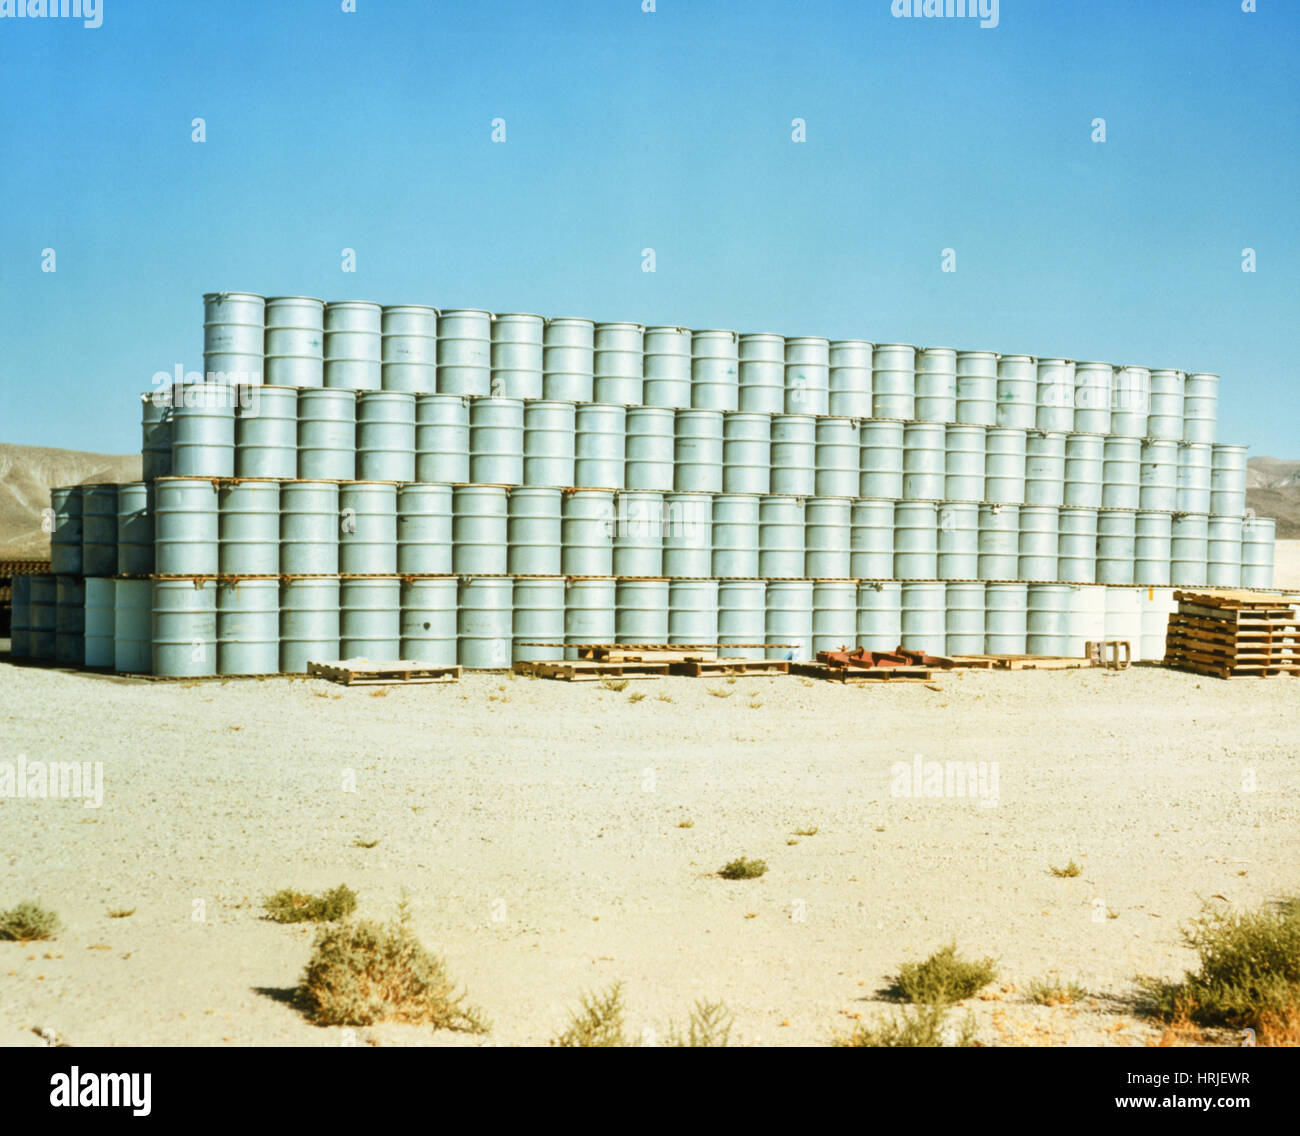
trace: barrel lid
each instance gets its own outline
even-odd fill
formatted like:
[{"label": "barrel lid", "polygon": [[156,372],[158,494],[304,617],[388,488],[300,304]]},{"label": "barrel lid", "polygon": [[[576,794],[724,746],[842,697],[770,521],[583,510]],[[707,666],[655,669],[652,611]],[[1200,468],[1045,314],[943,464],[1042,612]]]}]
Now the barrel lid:
[{"label": "barrel lid", "polygon": [[269,305],[278,303],[303,302],[323,305],[326,301],[318,297],[300,296],[277,296],[266,298],[266,304]]},{"label": "barrel lid", "polygon": [[259,294],[247,292],[231,291],[217,291],[203,294],[203,301],[233,299],[246,300],[251,299],[265,302],[265,297]]}]

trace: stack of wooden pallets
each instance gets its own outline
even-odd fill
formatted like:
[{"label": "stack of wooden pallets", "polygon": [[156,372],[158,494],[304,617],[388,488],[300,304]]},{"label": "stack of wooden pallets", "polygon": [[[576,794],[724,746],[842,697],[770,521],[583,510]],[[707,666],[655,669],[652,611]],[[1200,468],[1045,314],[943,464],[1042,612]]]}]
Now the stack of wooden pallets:
[{"label": "stack of wooden pallets", "polygon": [[1166,643],[1165,665],[1213,677],[1260,676],[1300,673],[1300,623],[1297,619],[1295,598],[1249,591],[1176,592],[1179,610],[1169,616]]}]

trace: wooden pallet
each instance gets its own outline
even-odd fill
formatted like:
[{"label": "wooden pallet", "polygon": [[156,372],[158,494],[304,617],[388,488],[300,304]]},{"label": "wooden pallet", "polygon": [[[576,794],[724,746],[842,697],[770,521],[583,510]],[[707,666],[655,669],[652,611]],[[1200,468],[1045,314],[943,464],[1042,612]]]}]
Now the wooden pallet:
[{"label": "wooden pallet", "polygon": [[1005,654],[982,656],[991,661],[991,669],[1016,671],[1027,670],[1065,670],[1091,668],[1093,664],[1090,658],[1082,657],[1064,657]]},{"label": "wooden pallet", "polygon": [[847,667],[833,667],[819,663],[791,663],[790,673],[800,676],[839,682],[845,684],[858,684],[888,682],[902,683],[909,682],[927,683],[933,681],[933,671],[929,668],[908,666],[867,668]]},{"label": "wooden pallet", "polygon": [[752,660],[721,658],[712,659],[693,659],[670,663],[671,674],[692,677],[706,677],[712,675],[767,675],[789,674],[791,663],[786,660]]},{"label": "wooden pallet", "polygon": [[461,666],[436,666],[417,661],[375,661],[358,658],[328,662],[308,662],[306,674],[346,685],[424,684],[457,681],[461,674]]},{"label": "wooden pallet", "polygon": [[1183,655],[1165,656],[1165,665],[1171,668],[1195,674],[1226,679],[1234,677],[1262,677],[1293,676],[1300,675],[1300,666],[1273,666],[1246,664],[1226,664],[1222,661],[1214,662],[1201,660]]},{"label": "wooden pallet", "polygon": [[1296,597],[1278,593],[1255,592],[1247,590],[1225,589],[1208,591],[1175,590],[1174,601],[1227,611],[1236,610],[1294,608],[1297,602]]},{"label": "wooden pallet", "polygon": [[565,681],[600,681],[608,678],[625,679],[656,679],[668,676],[672,664],[666,661],[660,662],[638,661],[602,662],[587,660],[567,661],[521,661],[514,664],[513,669],[515,673]]}]

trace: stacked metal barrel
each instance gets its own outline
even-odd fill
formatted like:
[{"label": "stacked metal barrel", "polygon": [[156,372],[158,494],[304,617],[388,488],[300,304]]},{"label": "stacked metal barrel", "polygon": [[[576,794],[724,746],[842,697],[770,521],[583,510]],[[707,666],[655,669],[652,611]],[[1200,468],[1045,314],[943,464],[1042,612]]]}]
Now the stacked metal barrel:
[{"label": "stacked metal barrel", "polygon": [[1079,654],[1086,640],[1129,638],[1140,657],[1160,658],[1173,587],[1271,587],[1273,522],[1245,514],[1245,447],[1216,442],[1218,376],[974,351],[457,310],[223,293],[205,296],[205,375],[151,392],[143,401],[144,482],[55,490],[54,582],[25,584],[16,653],[126,671],[184,675],[302,672],[308,661],[359,656],[489,668],[565,655],[567,642],[718,643],[721,654],[789,656],[845,645],[918,647],[935,653]]}]

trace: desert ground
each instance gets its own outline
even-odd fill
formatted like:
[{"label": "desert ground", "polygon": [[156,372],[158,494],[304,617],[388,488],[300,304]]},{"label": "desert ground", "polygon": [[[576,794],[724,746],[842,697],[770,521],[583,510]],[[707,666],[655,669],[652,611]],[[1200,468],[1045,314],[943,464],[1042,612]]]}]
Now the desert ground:
[{"label": "desert ground", "polygon": [[[926,685],[842,687],[794,677],[636,680],[623,690],[480,673],[453,684],[371,690],[302,679],[154,683],[9,664],[0,657],[1,760],[102,762],[102,806],[71,799],[0,799],[0,908],[35,897],[60,915],[66,928],[55,943],[0,943],[0,1044],[43,1045],[42,1033],[76,1045],[545,1045],[584,992],[624,981],[631,1028],[649,1044],[699,998],[726,1001],[740,1045],[814,1045],[891,1009],[877,994],[896,967],[954,939],[965,954],[996,956],[1000,980],[970,1002],[982,1044],[1146,1045],[1159,1033],[1126,1004],[1138,973],[1176,977],[1195,962],[1178,929],[1203,904],[1255,905],[1300,890],[1300,679],[1217,680],[1161,670],[965,673]],[[310,954],[313,930],[262,919],[261,898],[285,886],[320,892],[343,881],[360,893],[359,917],[389,918],[405,891],[417,930],[493,1023],[485,1038],[397,1024],[352,1030],[311,1026],[286,1001]],[[921,760],[997,763],[996,800],[908,795],[895,762],[908,767]],[[1076,1007],[1038,1007],[1024,993],[1033,978],[1080,981],[1093,995]],[[737,856],[764,858],[770,869],[760,879],[724,881],[716,869]],[[1050,873],[1072,859],[1084,868],[1076,879]]]}]

